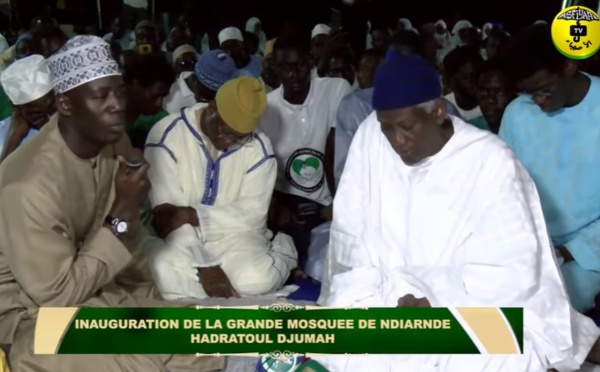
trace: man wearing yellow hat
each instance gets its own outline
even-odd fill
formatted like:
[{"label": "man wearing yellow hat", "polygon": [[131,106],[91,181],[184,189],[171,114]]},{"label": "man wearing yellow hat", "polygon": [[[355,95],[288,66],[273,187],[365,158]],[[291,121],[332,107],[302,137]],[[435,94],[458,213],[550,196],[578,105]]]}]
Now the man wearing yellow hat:
[{"label": "man wearing yellow hat", "polygon": [[263,85],[255,79],[248,76],[230,81],[221,86],[214,101],[198,104],[166,118],[153,127],[146,144],[145,156],[150,165],[149,178],[152,185],[150,196],[153,209],[154,229],[159,238],[150,245],[151,266],[159,289],[166,299],[218,297],[231,297],[266,294],[281,287],[297,264],[297,255],[291,238],[283,234],[274,235],[266,227],[267,213],[275,183],[277,167],[269,139],[255,128],[266,107],[266,96]]}]

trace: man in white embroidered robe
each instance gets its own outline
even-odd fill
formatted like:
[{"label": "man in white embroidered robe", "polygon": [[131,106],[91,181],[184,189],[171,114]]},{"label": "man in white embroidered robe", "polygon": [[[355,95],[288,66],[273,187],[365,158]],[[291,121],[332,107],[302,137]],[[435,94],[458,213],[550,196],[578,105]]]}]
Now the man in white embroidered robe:
[{"label": "man in white embroidered robe", "polygon": [[266,106],[266,96],[261,83],[249,76],[226,82],[217,92],[216,99],[207,105],[201,103],[162,120],[151,131],[146,145],[145,156],[150,165],[149,177],[152,185],[150,196],[153,209],[154,225],[157,235],[164,239],[164,243],[151,248],[151,266],[159,289],[165,299],[219,297],[234,297],[242,295],[261,295],[279,289],[297,264],[297,257],[291,237],[281,234],[274,236],[266,227],[266,217],[276,177],[276,164],[270,142],[262,133],[255,131],[256,125]]},{"label": "man in white embroidered robe", "polygon": [[354,370],[453,371],[545,371],[551,367],[559,371],[576,371],[586,358],[597,362],[597,345],[588,357],[600,334],[593,321],[574,311],[570,306],[546,229],[536,188],[529,175],[505,144],[493,135],[469,125],[460,119],[447,117],[434,69],[419,57],[399,55],[391,52],[377,72],[373,102],[376,111],[361,125],[352,144],[338,193],[334,202],[334,216],[324,282],[319,303],[325,306],[344,307],[524,307],[524,355],[390,355],[323,358],[322,362],[333,372]]}]

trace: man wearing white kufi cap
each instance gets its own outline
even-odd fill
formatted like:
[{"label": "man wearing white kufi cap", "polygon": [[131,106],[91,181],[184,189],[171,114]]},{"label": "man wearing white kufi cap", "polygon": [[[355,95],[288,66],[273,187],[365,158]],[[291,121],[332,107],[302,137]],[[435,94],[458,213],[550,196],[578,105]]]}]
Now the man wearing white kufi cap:
[{"label": "man wearing white kufi cap", "polygon": [[324,24],[318,24],[312,29],[311,36],[311,40],[318,36],[323,36],[327,37],[330,33],[332,29],[328,26]]},{"label": "man wearing white kufi cap", "polygon": [[246,23],[245,31],[248,32],[255,34],[258,38],[259,43],[258,50],[259,54],[264,55],[265,47],[267,41],[265,32],[262,29],[262,24],[260,20],[256,17],[251,17]]},{"label": "man wearing white kufi cap", "polygon": [[3,71],[0,77],[1,84],[12,105],[12,116],[0,122],[0,161],[22,144],[34,136],[56,111],[52,83],[46,61],[42,55],[32,55],[16,61]]},{"label": "man wearing white kufi cap", "polygon": [[[326,47],[327,41],[331,32],[331,27],[324,24],[318,24],[311,30],[311,50],[310,50],[313,60],[318,63],[320,61],[324,51]],[[311,78],[318,78],[319,76],[316,64],[311,71]]]},{"label": "man wearing white kufi cap", "polygon": [[237,78],[243,76],[250,76],[260,80],[262,69],[262,60],[258,57],[254,55],[249,55],[245,50],[243,43],[244,40],[241,31],[235,27],[227,27],[219,33],[218,37],[220,48],[228,53],[234,61],[238,70],[234,75],[233,78]]},{"label": "man wearing white kufi cap", "polygon": [[75,36],[47,60],[56,96],[58,114],[34,137],[4,161],[0,167],[0,313],[0,344],[12,344],[10,355],[11,367],[20,372],[99,371],[217,371],[223,369],[223,358],[202,358],[161,355],[35,355],[32,342],[39,307],[150,307],[171,306],[167,302],[159,301],[143,252],[140,247],[141,227],[139,212],[150,188],[145,174],[148,168],[146,164],[127,170],[125,155],[130,163],[135,162],[134,154],[125,135],[125,88],[117,63],[112,57],[109,45],[100,38],[93,36]]}]

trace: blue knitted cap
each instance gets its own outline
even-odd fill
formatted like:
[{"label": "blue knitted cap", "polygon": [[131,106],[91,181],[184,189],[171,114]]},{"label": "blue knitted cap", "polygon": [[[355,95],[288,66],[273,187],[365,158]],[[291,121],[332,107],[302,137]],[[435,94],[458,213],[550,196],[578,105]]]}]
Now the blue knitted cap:
[{"label": "blue knitted cap", "polygon": [[374,81],[374,91],[372,101],[374,110],[383,111],[407,108],[442,97],[442,89],[438,74],[435,69],[430,63],[420,56],[402,54],[390,49],[385,60],[377,69]]},{"label": "blue knitted cap", "polygon": [[215,92],[225,83],[233,78],[234,74],[237,70],[234,60],[223,50],[218,49],[207,52],[201,55],[195,66],[195,75],[202,85],[203,85]]}]

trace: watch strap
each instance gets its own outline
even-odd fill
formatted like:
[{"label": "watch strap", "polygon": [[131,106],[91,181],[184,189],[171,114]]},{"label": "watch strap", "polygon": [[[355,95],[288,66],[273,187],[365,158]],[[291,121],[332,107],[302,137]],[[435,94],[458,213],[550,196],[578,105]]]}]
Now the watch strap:
[{"label": "watch strap", "polygon": [[111,216],[112,215],[107,215],[104,221],[110,228],[114,235],[118,236],[121,234],[118,230],[118,225],[122,222],[126,222],[125,220]]},{"label": "watch strap", "polygon": [[114,217],[110,215],[107,215],[104,221],[107,224],[111,226],[115,225],[120,219]]}]

